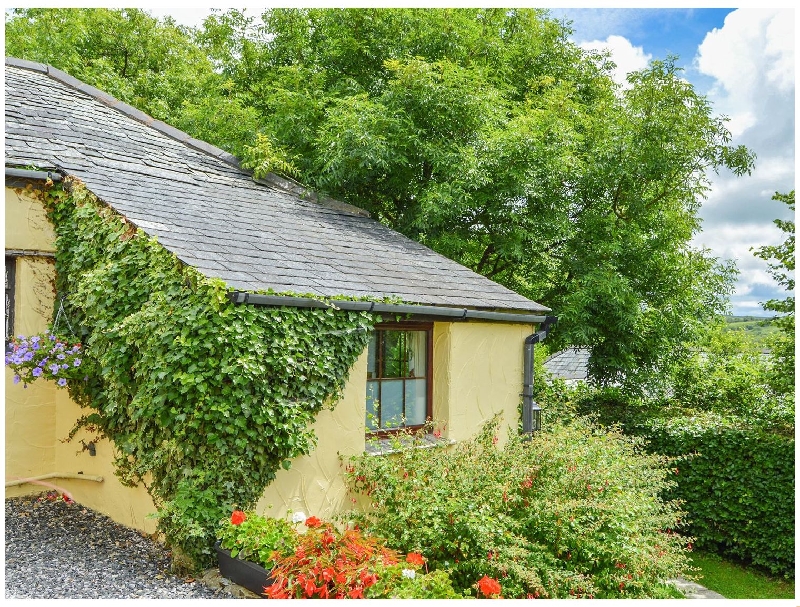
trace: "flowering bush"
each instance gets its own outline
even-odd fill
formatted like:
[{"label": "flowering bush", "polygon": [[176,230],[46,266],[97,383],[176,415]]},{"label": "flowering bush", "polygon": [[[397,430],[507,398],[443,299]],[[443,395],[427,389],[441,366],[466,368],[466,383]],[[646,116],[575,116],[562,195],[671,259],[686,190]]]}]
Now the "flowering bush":
[{"label": "flowering bush", "polygon": [[498,421],[488,424],[477,437],[445,449],[410,449],[399,445],[393,457],[355,456],[346,472],[352,489],[369,497],[372,506],[365,512],[352,512],[347,515],[364,529],[381,537],[398,550],[421,552],[428,557],[431,569],[447,571],[456,589],[477,596],[503,596],[507,598],[563,598],[567,597],[636,598],[675,596],[662,580],[689,573],[687,550],[690,539],[677,534],[683,515],[677,503],[664,501],[658,496],[673,484],[674,473],[663,458],[642,453],[637,443],[614,432],[601,430],[584,421],[554,426],[527,442],[513,436],[502,449],[496,442]]},{"label": "flowering bush", "polygon": [[274,562],[279,554],[291,554],[297,542],[297,532],[286,520],[259,515],[253,512],[245,512],[238,510],[234,510],[230,518],[221,523],[217,533],[222,548],[230,551],[232,557],[239,557],[256,563],[269,570],[274,566]]},{"label": "flowering bush", "polygon": [[303,598],[458,598],[445,572],[423,573],[424,559],[420,554],[409,554],[404,560],[399,553],[386,547],[381,539],[363,535],[358,529],[350,529],[340,532],[329,523],[324,523],[314,516],[305,520],[307,531],[299,536],[293,553],[276,558],[272,574],[275,583],[265,589],[265,595],[272,599]]},{"label": "flowering bush", "polygon": [[71,345],[49,331],[28,337],[18,336],[10,340],[4,363],[14,371],[13,383],[21,382],[26,386],[41,377],[54,380],[61,387],[66,387],[68,379],[72,379],[80,376],[81,356],[81,344]]}]

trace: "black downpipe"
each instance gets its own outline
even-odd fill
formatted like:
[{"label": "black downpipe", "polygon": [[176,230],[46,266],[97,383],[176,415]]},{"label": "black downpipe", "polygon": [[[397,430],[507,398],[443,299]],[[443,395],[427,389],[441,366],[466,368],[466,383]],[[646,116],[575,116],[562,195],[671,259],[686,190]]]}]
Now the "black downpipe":
[{"label": "black downpipe", "polygon": [[534,345],[544,340],[552,327],[558,321],[556,316],[546,316],[545,321],[539,326],[539,330],[527,337],[524,343],[523,407],[522,413],[523,433],[532,434],[541,429],[541,422],[540,409],[533,399],[534,367]]}]

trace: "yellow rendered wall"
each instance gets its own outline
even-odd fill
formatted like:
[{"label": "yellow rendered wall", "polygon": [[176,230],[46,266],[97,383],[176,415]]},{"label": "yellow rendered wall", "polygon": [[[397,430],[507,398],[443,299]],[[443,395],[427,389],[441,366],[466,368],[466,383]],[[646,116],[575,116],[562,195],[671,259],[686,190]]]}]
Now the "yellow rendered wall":
[{"label": "yellow rendered wall", "polygon": [[[88,476],[103,476],[103,482],[54,478],[40,481],[47,484],[25,484],[6,488],[6,497],[35,493],[52,488],[68,492],[80,503],[109,516],[118,522],[150,533],[155,530],[155,521],[145,517],[156,510],[143,487],[131,488],[122,486],[113,474],[112,445],[106,440],[98,442],[95,457],[82,450],[80,440],[89,441],[90,435],[82,431],[69,443],[64,442],[77,419],[87,412],[71,401],[66,390],[57,388],[54,382],[40,379],[25,388],[20,384],[13,384],[13,372],[5,369],[5,481],[58,473],[82,473]],[[5,249],[30,253],[16,258],[15,334],[29,335],[44,331],[52,317],[54,300],[54,267],[52,259],[37,253],[54,252],[54,234],[40,202],[33,191],[5,188]]]},{"label": "yellow rendered wall", "polygon": [[[53,382],[36,381],[25,389],[22,384],[13,385],[13,371],[5,368],[5,451],[6,481],[52,473],[55,465],[55,401],[56,387]],[[28,335],[46,330],[48,314],[42,314],[42,310],[51,309],[53,300],[51,282],[53,271],[52,260],[40,257],[19,257],[16,262],[15,334]],[[28,484],[20,488],[8,489],[6,495],[16,495],[35,488]],[[25,303],[37,301],[36,309]],[[44,301],[37,300],[41,295]]]},{"label": "yellow rendered wall", "polygon": [[40,201],[33,195],[35,191],[31,189],[11,188],[5,187],[5,249],[54,251],[54,233]]},{"label": "yellow rendered wall", "polygon": [[483,322],[434,323],[434,380],[433,411],[434,419],[448,424],[443,435],[454,441],[464,440],[474,435],[482,425],[500,412],[502,419],[500,440],[504,441],[509,428],[517,429],[522,388],[524,339],[533,332],[533,325]]},{"label": "yellow rendered wall", "polygon": [[293,460],[290,470],[280,470],[275,481],[267,488],[257,507],[257,511],[282,518],[288,511],[299,512],[328,519],[333,514],[349,508],[350,504],[339,455],[347,458],[352,455],[364,453],[365,444],[365,425],[367,354],[366,349],[351,368],[349,378],[341,398],[332,410],[324,410],[319,413],[312,427],[318,439],[316,449],[308,455]]}]

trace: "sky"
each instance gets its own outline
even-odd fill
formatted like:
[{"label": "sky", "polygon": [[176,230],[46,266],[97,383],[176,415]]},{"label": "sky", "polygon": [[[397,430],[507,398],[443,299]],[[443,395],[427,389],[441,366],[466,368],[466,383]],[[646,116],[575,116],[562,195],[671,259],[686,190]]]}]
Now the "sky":
[{"label": "sky", "polygon": [[[750,176],[736,177],[726,171],[712,175],[712,188],[702,207],[703,228],[692,244],[709,249],[721,260],[733,260],[740,272],[731,301],[731,312],[736,315],[771,315],[760,306],[763,301],[788,295],[769,274],[767,262],[755,257],[750,248],[778,244],[786,237],[773,223],[774,218],[793,218],[786,205],[770,199],[777,192],[786,193],[794,189],[795,155],[795,76],[794,47],[796,14],[793,8],[684,8],[639,8],[562,8],[555,3],[540,6],[550,8],[553,17],[571,22],[573,42],[585,48],[609,49],[618,68],[613,77],[622,84],[628,72],[646,67],[649,61],[675,54],[687,80],[711,102],[714,114],[728,116],[733,145],[745,145],[756,154],[756,168]],[[172,4],[137,3],[156,17],[171,16],[180,24],[198,27],[216,5],[204,2]],[[265,5],[242,2],[234,6],[245,9],[247,14],[260,15]],[[343,0],[334,6],[360,6],[350,1]],[[493,4],[460,2],[457,6]]]}]

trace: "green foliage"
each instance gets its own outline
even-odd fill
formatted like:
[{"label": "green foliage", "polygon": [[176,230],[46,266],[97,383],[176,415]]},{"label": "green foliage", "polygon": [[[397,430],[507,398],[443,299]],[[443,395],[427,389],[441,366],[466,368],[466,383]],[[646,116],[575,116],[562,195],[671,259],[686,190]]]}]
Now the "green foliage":
[{"label": "green foliage", "polygon": [[290,160],[286,159],[286,152],[276,149],[275,147],[267,136],[259,134],[254,145],[245,147],[245,158],[242,163],[243,168],[251,169],[256,178],[261,178],[272,172],[288,176],[296,175],[297,170]]},{"label": "green foliage", "polygon": [[443,570],[438,570],[427,573],[416,573],[413,578],[403,575],[404,563],[383,569],[383,574],[365,595],[369,598],[414,599],[462,599],[466,597],[456,592],[453,587],[448,573]]},{"label": "green foliage", "polygon": [[420,449],[398,438],[392,457],[360,456],[351,458],[346,474],[354,491],[367,496],[371,506],[365,511],[347,515],[400,550],[422,552],[433,569],[448,571],[457,590],[474,592],[475,580],[487,575],[500,581],[504,598],[590,596],[604,598],[668,596],[663,580],[688,571],[684,548],[688,539],[675,532],[683,515],[675,502],[662,502],[657,495],[674,485],[662,458],[641,454],[638,444],[613,432],[601,431],[581,421],[555,426],[526,442],[514,435],[503,448],[496,445],[497,420],[487,425],[476,438],[445,448]]},{"label": "green foliage", "polygon": [[746,316],[725,316],[725,330],[744,333],[745,337],[761,348],[767,348],[771,337],[780,330],[773,322],[774,318],[770,317]]},{"label": "green foliage", "polygon": [[637,433],[646,438],[654,452],[680,457],[676,464],[680,472],[677,478],[678,484],[670,496],[685,501],[685,508],[690,514],[690,532],[695,536],[698,547],[749,562],[780,576],[793,577],[795,565],[795,445],[793,437],[783,436],[757,428],[739,426],[732,421],[713,414],[681,418],[655,419],[637,429]]},{"label": "green foliage", "polygon": [[[770,300],[762,304],[765,310],[771,310],[781,313],[774,321],[782,333],[771,340],[769,344],[772,350],[773,367],[771,378],[773,386],[781,392],[794,394],[795,378],[795,299],[793,295],[795,283],[794,275],[795,267],[795,221],[778,219],[773,222],[788,236],[784,242],[776,246],[764,246],[755,251],[756,256],[768,261],[773,259],[777,262],[769,264],[770,271],[777,282],[793,293],[782,300]],[[793,189],[789,194],[776,193],[772,198],[786,203],[791,211],[795,211],[795,194]]]},{"label": "green foliage", "polygon": [[317,412],[340,395],[351,364],[365,348],[372,322],[368,314],[328,309],[270,308],[232,305],[223,282],[202,276],[102,204],[79,183],[67,180],[68,191],[54,187],[45,199],[56,234],[56,286],[68,316],[83,345],[82,369],[89,380],[69,383],[70,395],[81,405],[93,409],[77,425],[92,425],[115,443],[117,474],[126,485],[144,484],[158,508],[159,528],[168,540],[195,567],[209,564],[217,522],[234,508],[251,508],[280,467],[289,467],[292,458],[309,452],[315,444],[311,425]]},{"label": "green foliage", "polygon": [[762,354],[761,349],[745,338],[741,333],[727,331],[720,325],[710,328],[704,340],[672,369],[670,390],[672,395],[667,404],[688,414],[711,411],[726,417],[745,419],[748,425],[757,426],[789,435],[793,434],[795,420],[793,395],[774,391],[771,380],[772,368],[770,360]]},{"label": "green foliage", "polygon": [[[230,517],[221,522],[217,530],[216,536],[222,548],[230,551],[231,557],[244,559],[258,564],[270,571],[278,554],[288,554],[293,552],[297,543],[297,534],[294,528],[286,520],[263,516],[251,511],[245,513],[240,511],[234,511],[234,517]],[[237,513],[243,519],[240,523],[235,517]]]},{"label": "green foliage", "polygon": [[6,53],[50,63],[194,135],[245,157],[256,173],[278,170],[332,196],[364,208],[382,222],[489,277],[556,310],[561,320],[549,340],[592,347],[591,374],[600,383],[626,382],[634,389],[652,380],[684,352],[683,344],[713,315],[723,311],[735,270],[689,245],[700,227],[697,212],[709,186],[708,173],[725,167],[740,175],[754,167],[750,151],[732,146],[724,119],[713,116],[709,103],[688,85],[671,57],[630,75],[628,88],[621,90],[611,81],[609,57],[584,51],[569,41],[570,29],[539,9],[368,9],[269,9],[259,18],[234,10],[209,16],[198,31],[186,31],[135,10],[21,9],[6,19]]},{"label": "green foliage", "polygon": [[688,533],[696,537],[698,547],[752,563],[780,575],[792,575],[794,570],[794,465],[794,398],[773,390],[769,382],[770,365],[758,349],[736,332],[726,332],[715,326],[682,362],[674,367],[665,387],[666,395],[634,396],[615,387],[597,389],[585,385],[570,389],[540,378],[537,398],[546,414],[552,410],[591,416],[605,426],[621,426],[626,434],[645,439],[649,451],[674,458],[679,474],[675,478],[676,485],[664,497],[681,500],[687,513]]}]

